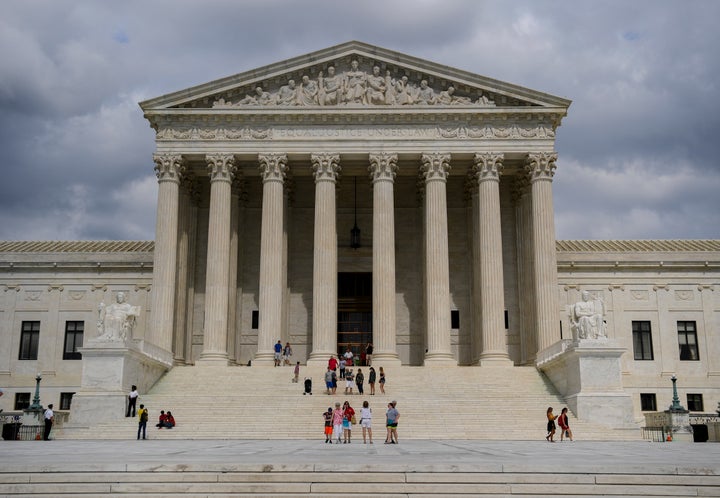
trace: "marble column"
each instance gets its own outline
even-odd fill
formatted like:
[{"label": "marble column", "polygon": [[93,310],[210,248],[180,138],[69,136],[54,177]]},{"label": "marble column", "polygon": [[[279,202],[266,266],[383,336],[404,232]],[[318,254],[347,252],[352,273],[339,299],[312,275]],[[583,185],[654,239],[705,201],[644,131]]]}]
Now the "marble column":
[{"label": "marble column", "polygon": [[552,188],[552,180],[556,167],[557,153],[538,152],[529,154],[525,166],[531,184],[534,263],[534,279],[536,323],[538,337],[537,344],[539,352],[560,340],[560,325],[558,295],[556,248]]},{"label": "marble column", "polygon": [[228,297],[231,211],[231,185],[236,171],[235,160],[232,154],[215,153],[206,155],[207,167],[210,178],[210,199],[206,280],[206,291],[204,333],[204,345],[198,363],[227,364],[228,356],[227,350],[228,316]]},{"label": "marble column", "polygon": [[504,321],[504,291],[499,181],[503,166],[503,155],[494,153],[480,153],[475,155],[473,168],[478,184],[478,216],[479,220],[478,235],[480,279],[476,287],[480,290],[481,322],[481,342],[482,346],[479,364],[483,366],[494,365],[511,365],[507,349]]},{"label": "marble column", "polygon": [[537,352],[537,337],[535,316],[534,287],[534,275],[532,227],[532,208],[529,179],[524,174],[516,178],[515,189],[516,215],[516,244],[518,277],[520,349],[520,364],[534,364]]},{"label": "marble column", "polygon": [[394,180],[397,170],[398,154],[379,153],[369,155],[370,164],[369,168],[373,184],[373,260],[372,277],[373,343],[374,347],[373,362],[381,361],[383,365],[394,364],[401,365],[396,348],[396,307],[394,199]]},{"label": "marble column", "polygon": [[242,189],[242,181],[240,171],[236,170],[235,177],[231,185],[230,241],[229,250],[228,285],[228,305],[227,346],[228,358],[230,363],[236,363],[237,357],[236,352],[237,330],[236,321],[238,305],[239,251],[240,198]]},{"label": "marble column", "polygon": [[336,185],[341,169],[339,163],[340,157],[336,154],[311,154],[311,160],[315,183],[314,240],[313,284],[313,347],[307,364],[314,365],[326,365],[330,355],[337,355],[337,240],[336,215]]},{"label": "marble column", "polygon": [[263,198],[262,202],[259,301],[258,349],[252,362],[252,366],[274,366],[274,345],[282,334],[281,326],[282,322],[284,287],[282,283],[283,269],[284,197],[283,186],[287,170],[287,156],[283,154],[259,154],[260,172],[263,183]]},{"label": "marble column", "polygon": [[182,365],[187,363],[190,359],[186,348],[188,329],[187,322],[188,284],[190,275],[191,233],[193,207],[190,193],[195,183],[194,179],[186,177],[181,180],[179,192],[180,197],[179,203],[177,261],[174,338],[173,343],[174,363]]},{"label": "marble column", "polygon": [[425,364],[458,364],[452,354],[450,336],[451,327],[449,285],[449,259],[446,190],[446,181],[450,168],[450,153],[431,153],[422,155],[421,175],[425,183],[425,281],[426,343]]},{"label": "marble column", "polygon": [[171,353],[173,336],[178,230],[179,183],[184,172],[183,159],[181,155],[169,155],[155,154],[153,158],[155,163],[155,169],[159,184],[152,288],[152,322],[145,337],[148,342],[168,353],[168,358],[162,359],[172,363]]}]

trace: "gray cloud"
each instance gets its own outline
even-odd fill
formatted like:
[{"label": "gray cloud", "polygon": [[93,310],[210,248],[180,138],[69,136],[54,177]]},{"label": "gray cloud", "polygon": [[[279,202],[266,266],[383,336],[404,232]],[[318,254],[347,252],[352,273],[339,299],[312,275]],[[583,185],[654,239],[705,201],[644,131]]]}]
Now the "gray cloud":
[{"label": "gray cloud", "polygon": [[573,104],[557,135],[558,167],[554,185],[558,238],[718,238],[720,170],[714,146],[716,130],[720,129],[717,97],[720,62],[714,52],[720,41],[714,22],[720,17],[720,2],[693,0],[682,2],[660,0],[588,2],[558,1],[389,0],[361,2],[265,0],[247,1],[134,0],[122,2],[19,0],[5,3],[0,24],[0,136],[4,180],[0,185],[0,239],[153,239],[156,184],[152,170],[153,135],[137,105],[139,101],[354,39],[572,99]]}]

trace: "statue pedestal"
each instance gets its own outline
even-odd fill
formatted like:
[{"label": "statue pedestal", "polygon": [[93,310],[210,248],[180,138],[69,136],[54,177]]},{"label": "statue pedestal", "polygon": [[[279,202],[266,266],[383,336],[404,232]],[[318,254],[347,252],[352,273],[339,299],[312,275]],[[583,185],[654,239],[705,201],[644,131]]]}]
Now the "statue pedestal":
[{"label": "statue pedestal", "polygon": [[81,388],[73,397],[70,418],[64,429],[75,427],[86,427],[101,421],[119,420],[124,417],[126,409],[126,399],[131,386],[136,385],[140,393],[146,393],[162,375],[173,366],[171,353],[160,350],[142,341],[109,341],[89,340],[87,346],[80,349],[82,356],[82,369]]},{"label": "statue pedestal", "polygon": [[663,412],[645,413],[646,427],[663,427],[666,433],[672,434],[672,441],[677,442],[693,442],[693,436],[692,429],[689,418],[689,411],[685,410],[674,410],[670,409]]},{"label": "statue pedestal", "polygon": [[614,428],[635,428],[633,405],[631,396],[623,391],[622,384],[620,358],[626,350],[618,346],[615,341],[607,339],[561,341],[538,354],[537,367],[544,372],[558,390],[566,399],[568,406],[579,419],[601,424]]}]

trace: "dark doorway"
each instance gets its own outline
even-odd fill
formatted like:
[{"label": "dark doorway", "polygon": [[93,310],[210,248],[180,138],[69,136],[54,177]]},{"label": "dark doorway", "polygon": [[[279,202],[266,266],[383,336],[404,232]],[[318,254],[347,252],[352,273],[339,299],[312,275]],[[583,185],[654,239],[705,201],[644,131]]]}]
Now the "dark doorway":
[{"label": "dark doorway", "polygon": [[365,346],[372,341],[372,273],[339,272],[338,277],[338,335],[337,339],[338,355],[342,355],[349,346],[356,360],[364,357]]}]

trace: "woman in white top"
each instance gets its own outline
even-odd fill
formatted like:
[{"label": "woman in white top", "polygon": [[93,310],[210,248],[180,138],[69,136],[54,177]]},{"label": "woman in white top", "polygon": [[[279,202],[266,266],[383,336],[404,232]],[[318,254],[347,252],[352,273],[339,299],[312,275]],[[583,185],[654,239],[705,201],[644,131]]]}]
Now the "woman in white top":
[{"label": "woman in white top", "polygon": [[361,420],[360,421],[362,429],[363,435],[363,441],[365,445],[367,443],[366,432],[369,437],[369,444],[373,444],[372,437],[372,427],[371,429],[372,413],[368,401],[364,401],[361,409],[360,416]]}]

